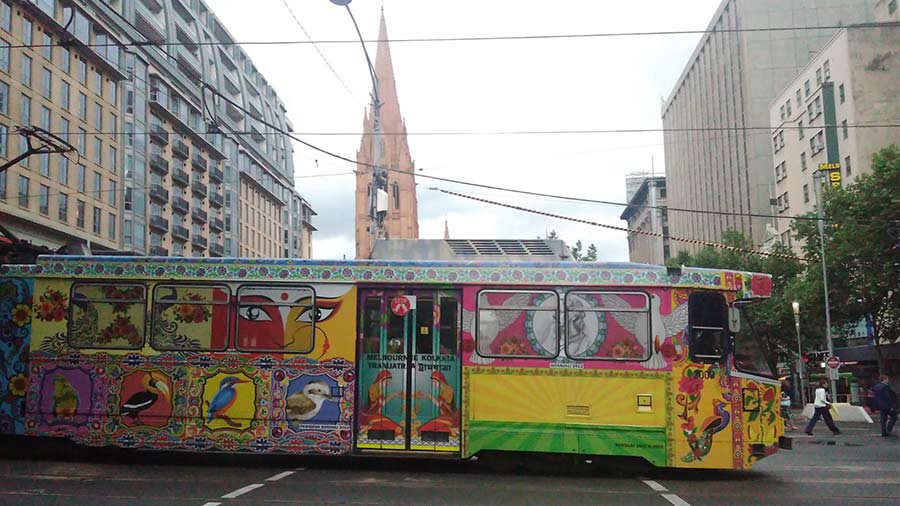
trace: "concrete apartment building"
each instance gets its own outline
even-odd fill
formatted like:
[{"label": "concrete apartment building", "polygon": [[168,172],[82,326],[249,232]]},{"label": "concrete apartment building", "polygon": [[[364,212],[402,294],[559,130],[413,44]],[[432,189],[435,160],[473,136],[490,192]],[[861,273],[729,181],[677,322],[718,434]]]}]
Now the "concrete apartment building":
[{"label": "concrete apartment building", "polygon": [[[701,39],[662,110],[669,206],[729,213],[733,215],[674,212],[669,217],[672,236],[720,242],[726,229],[736,229],[751,237],[755,245],[762,244],[770,218],[751,218],[747,214],[771,215],[770,196],[773,191],[771,139],[769,133],[769,107],[773,99],[835,33],[836,29],[806,29],[775,31],[713,32],[717,30],[831,26],[873,21],[875,0],[723,0]],[[676,243],[673,254],[683,249],[694,253],[699,246]]]},{"label": "concrete apartment building", "polygon": [[[295,189],[291,142],[280,130],[292,130],[282,102],[212,12],[200,0],[134,0],[84,1],[40,0],[17,2],[0,0],[0,45],[38,45],[34,48],[0,48],[0,134],[0,160],[12,158],[22,151],[18,135],[11,135],[13,125],[37,125],[64,136],[78,151],[77,155],[33,157],[0,176],[0,218],[19,237],[54,248],[73,241],[89,244],[93,251],[118,251],[149,255],[305,257],[311,253],[312,209]],[[159,45],[131,45],[150,41]]]},{"label": "concrete apartment building", "polygon": [[[666,210],[657,207],[666,207],[667,197],[666,178],[659,176],[645,176],[628,201],[628,205],[619,218],[627,221],[628,228],[634,232],[628,232],[629,258],[630,262],[659,265],[664,265],[670,255],[668,214]],[[658,236],[644,234],[639,232],[646,232],[662,235]]]},{"label": "concrete apartment building", "polygon": [[[879,28],[848,28],[840,30],[824,45],[812,61],[804,67],[771,104],[770,111],[776,207],[777,215],[792,216],[815,211],[817,185],[825,181],[824,174],[814,178],[821,163],[840,163],[841,185],[851,185],[857,177],[870,171],[871,157],[875,152],[898,141],[896,128],[858,128],[853,126],[896,124],[900,117],[900,32],[896,26]],[[792,220],[778,218],[775,224],[780,241],[799,252],[803,246],[792,239],[791,230]],[[899,20],[896,3],[884,0],[876,6],[879,21]],[[825,125],[837,125],[832,130]]]}]

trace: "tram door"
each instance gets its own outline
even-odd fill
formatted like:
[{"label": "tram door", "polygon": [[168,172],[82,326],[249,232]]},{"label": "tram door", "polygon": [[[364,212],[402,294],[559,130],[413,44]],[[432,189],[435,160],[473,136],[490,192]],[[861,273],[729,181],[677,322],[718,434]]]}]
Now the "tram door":
[{"label": "tram door", "polygon": [[458,452],[460,448],[460,360],[458,352],[459,326],[459,296],[453,291],[368,290],[360,293],[361,318],[357,415],[357,449]]}]

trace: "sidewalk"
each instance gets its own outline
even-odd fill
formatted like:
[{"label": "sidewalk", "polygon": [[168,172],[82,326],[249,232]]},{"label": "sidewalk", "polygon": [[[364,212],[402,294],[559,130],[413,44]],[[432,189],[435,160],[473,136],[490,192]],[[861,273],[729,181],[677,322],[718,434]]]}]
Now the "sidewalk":
[{"label": "sidewalk", "polygon": [[843,422],[836,420],[836,424],[841,431],[840,435],[833,435],[821,419],[813,431],[814,436],[808,436],[803,432],[808,421],[801,417],[795,417],[795,424],[799,429],[785,431],[785,436],[792,438],[795,443],[809,443],[816,444],[816,440],[841,441],[858,444],[883,444],[887,441],[900,446],[900,438],[896,437],[900,431],[900,426],[894,428],[894,437],[885,438],[881,436],[880,423]]}]

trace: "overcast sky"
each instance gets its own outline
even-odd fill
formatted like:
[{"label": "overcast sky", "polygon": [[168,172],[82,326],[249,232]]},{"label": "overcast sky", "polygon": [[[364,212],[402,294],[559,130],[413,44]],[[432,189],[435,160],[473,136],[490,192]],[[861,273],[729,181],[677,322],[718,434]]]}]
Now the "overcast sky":
[{"label": "overcast sky", "polygon": [[[424,43],[393,43],[391,47],[401,109],[409,132],[634,129],[661,128],[660,109],[698,41],[699,35],[543,40]],[[512,188],[619,202],[625,201],[625,174],[636,171],[664,171],[662,133],[490,136],[409,136],[410,151],[421,173]],[[390,38],[514,35],[704,29],[720,0],[669,1],[539,0],[356,0],[350,5],[366,39],[377,39],[380,10],[383,4]],[[355,159],[371,83],[360,45],[323,44],[318,46],[350,91],[346,90],[311,45],[245,46],[257,66],[282,99],[298,134],[314,144]],[[620,226],[621,207],[576,204],[435,182],[420,178],[418,182],[420,238],[442,238],[446,218],[452,238],[536,238],[553,229],[572,246],[577,239],[598,245],[601,261],[628,260],[625,233],[491,206],[428,190],[434,186],[548,212]],[[315,258],[354,258],[354,176],[313,177],[352,171],[355,167],[295,144],[296,187],[316,210],[313,250]],[[306,40],[305,35],[290,16],[282,0],[206,0],[237,40]],[[356,38],[347,12],[325,0],[286,0],[313,40]],[[336,136],[302,135],[317,132],[344,132],[356,135]],[[375,44],[368,46],[374,59]]]}]

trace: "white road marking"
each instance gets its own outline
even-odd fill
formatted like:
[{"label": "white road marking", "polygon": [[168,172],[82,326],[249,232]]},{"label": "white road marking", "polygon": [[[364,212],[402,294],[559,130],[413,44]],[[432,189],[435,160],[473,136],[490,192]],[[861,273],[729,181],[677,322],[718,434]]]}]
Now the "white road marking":
[{"label": "white road marking", "polygon": [[294,469],[296,471],[304,471],[308,468],[303,467],[299,467]]},{"label": "white road marking", "polygon": [[203,506],[219,506],[222,504],[218,502],[208,502],[202,505]]},{"label": "white road marking", "polygon": [[682,499],[678,495],[672,494],[661,494],[661,496],[675,506],[691,506],[690,504]]},{"label": "white road marking", "polygon": [[657,482],[652,480],[642,480],[644,484],[645,484],[655,491],[658,492],[666,492],[669,490],[668,489]]},{"label": "white road marking", "polygon": [[281,473],[280,473],[266,479],[265,481],[268,481],[272,482],[280,480],[295,473],[295,471],[286,471]]},{"label": "white road marking", "polygon": [[252,484],[241,488],[231,492],[222,496],[223,499],[232,499],[256,489],[264,486],[263,484],[258,483]]}]

